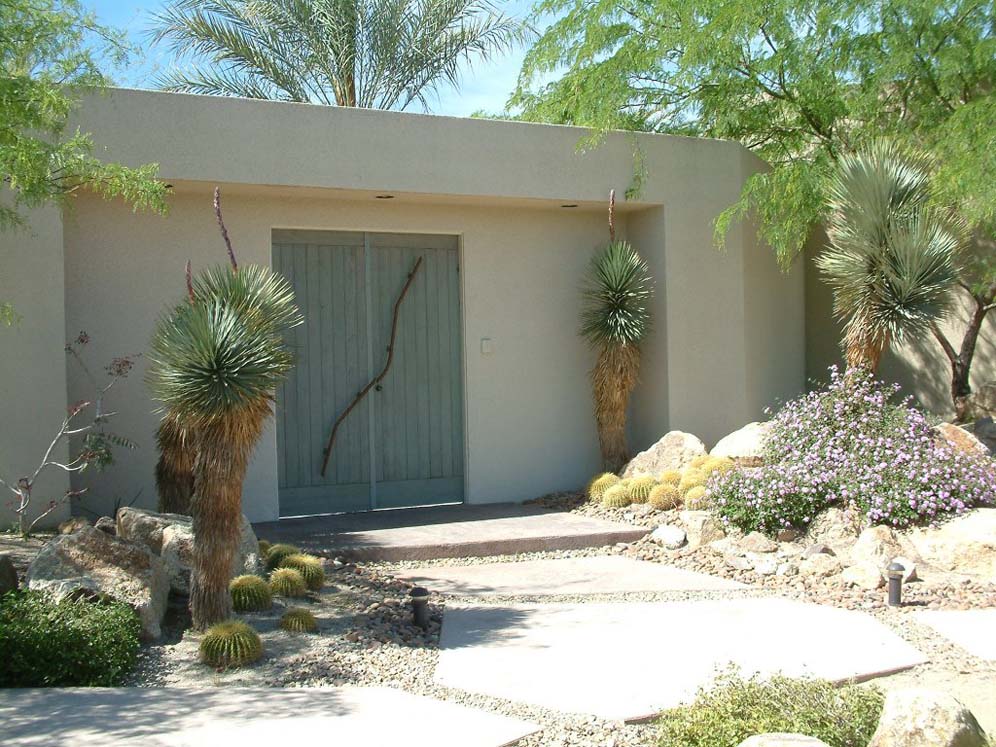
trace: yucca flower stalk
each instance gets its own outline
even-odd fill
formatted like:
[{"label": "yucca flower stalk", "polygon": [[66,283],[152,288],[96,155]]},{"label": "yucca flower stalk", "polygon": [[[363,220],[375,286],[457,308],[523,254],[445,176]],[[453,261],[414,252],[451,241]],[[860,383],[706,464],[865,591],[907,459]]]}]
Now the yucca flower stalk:
[{"label": "yucca flower stalk", "polygon": [[580,334],[597,352],[597,361],[591,373],[596,423],[604,469],[616,473],[629,459],[626,432],[626,422],[629,399],[638,379],[640,363],[640,344],[649,332],[651,318],[649,305],[653,294],[653,284],[646,261],[626,242],[615,240],[614,211],[614,193],[610,193],[610,243],[592,259],[583,291],[583,305]]},{"label": "yucca flower stalk", "polygon": [[861,367],[874,373],[887,347],[928,334],[933,326],[946,313],[956,278],[955,257],[962,239],[958,230],[930,206],[929,168],[925,158],[903,152],[890,141],[879,141],[860,153],[842,156],[829,186],[830,218],[827,227],[829,245],[815,261],[825,280],[834,291],[834,314],[845,322],[843,345],[848,368]]},{"label": "yucca flower stalk", "polygon": [[[293,356],[284,341],[284,332],[301,321],[289,283],[268,268],[255,265],[238,267],[230,250],[230,266],[211,269],[188,282],[188,298],[161,317],[152,338],[148,382],[156,400],[163,404],[164,420],[171,420],[184,431],[183,447],[192,464],[193,492],[190,503],[194,536],[190,603],[194,627],[200,630],[231,615],[229,585],[232,560],[239,541],[242,484],[251,454],[261,435],[266,419],[271,415],[274,392],[292,366]],[[224,225],[216,202],[219,224]]]}]

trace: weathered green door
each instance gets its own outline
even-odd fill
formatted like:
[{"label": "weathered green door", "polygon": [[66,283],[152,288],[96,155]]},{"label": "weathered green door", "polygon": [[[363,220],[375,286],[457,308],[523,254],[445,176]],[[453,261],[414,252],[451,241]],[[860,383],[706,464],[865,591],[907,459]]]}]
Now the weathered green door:
[{"label": "weathered green door", "polygon": [[[297,365],[276,394],[280,515],[289,516],[459,502],[463,497],[463,428],[461,342],[457,238],[440,236],[281,230],[273,233],[273,266],[292,283],[306,322],[290,333],[289,341],[297,355]],[[385,379],[351,412],[339,430],[324,478],[321,474],[323,452],[333,421],[384,365],[390,340],[393,306],[419,256],[423,261],[401,306],[393,362]]]}]

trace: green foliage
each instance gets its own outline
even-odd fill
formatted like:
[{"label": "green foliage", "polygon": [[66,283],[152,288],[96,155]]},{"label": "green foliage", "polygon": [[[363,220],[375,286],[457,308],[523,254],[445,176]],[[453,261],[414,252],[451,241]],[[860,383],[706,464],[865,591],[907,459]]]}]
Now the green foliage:
[{"label": "green foliage", "polygon": [[602,499],[602,504],[607,507],[612,507],[621,508],[629,505],[633,502],[627,484],[621,483],[611,487],[604,492]]},{"label": "green foliage", "polygon": [[243,575],[235,578],[230,582],[229,587],[232,597],[233,607],[236,612],[251,612],[268,610],[272,605],[272,595],[269,585],[263,578],[253,575]]},{"label": "green foliage", "polygon": [[629,483],[629,492],[633,503],[646,503],[652,490],[657,484],[656,480],[652,477],[646,476],[640,476],[631,479]]},{"label": "green foliage", "polygon": [[283,337],[286,330],[300,323],[301,317],[294,303],[293,291],[286,279],[263,266],[249,265],[234,270],[219,268],[202,273],[193,283],[194,301],[183,301],[159,320],[153,334],[147,380],[154,397],[186,425],[211,422],[221,416],[253,411],[270,398],[293,364],[293,356]]},{"label": "green foliage", "polygon": [[318,592],[325,584],[325,573],[321,558],[306,554],[293,554],[283,558],[279,564],[279,568],[291,568],[297,570],[303,578],[309,590]]},{"label": "green foliage", "polygon": [[127,605],[111,601],[64,600],[56,604],[42,593],[31,591],[14,591],[0,597],[0,646],[3,662],[0,666],[0,687],[118,686],[135,665],[139,646],[140,621],[134,611]]},{"label": "green foliage", "polygon": [[10,202],[0,204],[0,230],[23,223],[22,209],[63,202],[67,195],[84,186],[106,197],[122,197],[136,208],[165,210],[166,186],[155,178],[159,168],[155,164],[134,168],[102,162],[92,155],[93,146],[89,135],[78,131],[66,135],[67,122],[81,92],[106,84],[97,61],[103,58],[119,64],[129,52],[120,35],[98,25],[78,0],[5,0],[0,5],[0,180],[10,187]]},{"label": "green foliage", "polygon": [[660,719],[659,746],[664,747],[734,747],[755,734],[772,732],[801,733],[821,740],[831,747],[866,747],[877,726],[884,699],[877,689],[854,686],[836,687],[830,682],[812,679],[798,679],[777,675],[765,680],[758,678],[743,679],[735,672],[727,672],[719,677],[711,688],[700,690],[694,703],[665,712]]},{"label": "green foliage", "polygon": [[309,632],[316,632],[318,628],[317,622],[313,614],[306,609],[295,607],[287,610],[281,618],[279,624],[282,629],[295,633]]},{"label": "green foliage", "polygon": [[593,346],[615,346],[638,345],[648,332],[650,325],[649,303],[653,293],[653,284],[646,261],[626,242],[613,241],[592,259],[583,293],[584,305],[581,320],[581,335]]},{"label": "green foliage", "polygon": [[600,502],[607,490],[620,482],[620,478],[613,473],[606,472],[596,477],[589,483],[587,494],[590,500]]},{"label": "green foliage", "polygon": [[294,545],[283,543],[278,543],[269,547],[265,556],[267,567],[271,570],[280,566],[281,562],[287,557],[301,553],[301,549]]},{"label": "green foliage", "polygon": [[349,0],[342,2],[289,2],[285,0],[172,0],[155,18],[154,40],[166,43],[180,65],[158,81],[167,90],[383,109],[404,109],[414,102],[426,110],[438,85],[459,85],[461,64],[474,59],[485,61],[512,48],[527,35],[524,25],[500,13],[488,0],[445,0],[423,4],[408,0]]},{"label": "green foliage", "polygon": [[[833,290],[835,314],[846,322],[846,338],[850,347],[871,349],[879,353],[891,344],[900,344],[924,335],[947,311],[955,281],[955,256],[963,239],[929,205],[931,187],[927,160],[907,154],[890,141],[878,141],[855,155],[842,155],[828,187],[830,214],[827,230],[831,245],[815,260],[824,278]],[[873,371],[878,358],[870,361]],[[853,364],[855,352],[847,358]]]},{"label": "green foliage", "polygon": [[254,662],[261,658],[263,651],[262,642],[257,632],[248,625],[240,621],[228,620],[210,627],[205,633],[200,644],[199,651],[202,662],[217,669],[237,668]]},{"label": "green foliage", "polygon": [[270,589],[274,595],[291,598],[296,597],[303,597],[307,595],[307,585],[303,576],[300,571],[292,568],[279,568],[272,572],[270,578]]},{"label": "green foliage", "polygon": [[678,488],[676,484],[670,483],[662,483],[653,488],[648,497],[648,503],[654,508],[658,510],[672,510],[681,506],[682,500],[682,493]]},{"label": "green foliage", "polygon": [[592,126],[600,133],[616,127],[738,140],[771,165],[772,170],[749,178],[737,202],[717,219],[716,234],[721,242],[731,224],[750,213],[757,219],[760,238],[772,246],[785,267],[801,252],[814,223],[826,215],[823,185],[838,157],[886,135],[931,152],[939,166],[939,199],[974,225],[990,223],[994,209],[993,182],[996,56],[994,5],[973,0],[896,0],[831,3],[817,0],[658,0],[636,5],[582,0],[538,0],[531,21],[547,28],[525,57],[517,88],[507,105],[523,119]]}]

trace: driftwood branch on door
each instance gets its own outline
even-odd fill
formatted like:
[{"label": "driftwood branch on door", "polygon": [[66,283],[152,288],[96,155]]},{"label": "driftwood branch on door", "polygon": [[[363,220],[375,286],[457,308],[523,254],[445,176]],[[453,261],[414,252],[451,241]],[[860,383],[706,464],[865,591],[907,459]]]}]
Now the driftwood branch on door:
[{"label": "driftwood branch on door", "polygon": [[327,445],[323,451],[323,458],[321,476],[324,477],[339,427],[350,413],[375,386],[379,385],[389,371],[393,359],[400,307],[412,284],[416,275],[422,264],[423,259],[420,255],[408,275],[405,283],[394,305],[390,340],[387,350],[387,358],[384,366],[378,375],[373,378],[364,388],[360,390],[350,404],[338,417],[333,424]]}]

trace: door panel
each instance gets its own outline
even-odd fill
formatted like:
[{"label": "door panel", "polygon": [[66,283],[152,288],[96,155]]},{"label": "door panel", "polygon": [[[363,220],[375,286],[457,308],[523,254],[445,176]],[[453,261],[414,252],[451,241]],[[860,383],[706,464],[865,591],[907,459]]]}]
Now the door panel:
[{"label": "door panel", "polygon": [[[333,232],[274,231],[273,266],[290,280],[306,322],[291,332],[288,339],[297,356],[297,365],[277,393],[277,426],[280,509],[281,516],[350,511],[461,501],[463,496],[462,363],[457,239],[453,237]],[[333,421],[386,362],[394,304],[417,258],[424,260],[400,308],[393,362],[385,379],[353,410],[340,427],[325,478],[320,476],[322,453]]]}]

